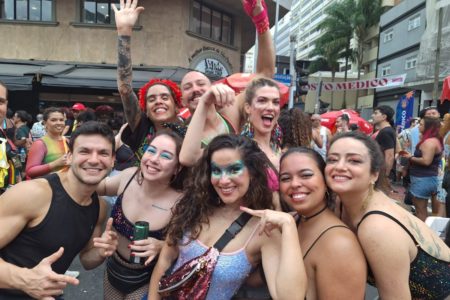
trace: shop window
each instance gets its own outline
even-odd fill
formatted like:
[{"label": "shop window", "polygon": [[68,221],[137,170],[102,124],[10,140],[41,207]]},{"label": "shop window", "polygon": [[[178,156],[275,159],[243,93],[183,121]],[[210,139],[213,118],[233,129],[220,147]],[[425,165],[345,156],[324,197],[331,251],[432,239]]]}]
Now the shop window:
[{"label": "shop window", "polygon": [[97,1],[81,0],[81,22],[91,24],[115,24],[114,11],[111,4],[115,4],[119,9],[120,4],[120,0],[95,0]]},{"label": "shop window", "polygon": [[190,30],[195,33],[208,38],[227,44],[232,44],[232,17],[229,15],[221,11],[208,6],[198,1],[193,1],[193,6],[191,19],[190,26]]},{"label": "shop window", "polygon": [[0,0],[1,19],[11,20],[26,21],[53,21],[53,13],[55,1],[51,0]]}]

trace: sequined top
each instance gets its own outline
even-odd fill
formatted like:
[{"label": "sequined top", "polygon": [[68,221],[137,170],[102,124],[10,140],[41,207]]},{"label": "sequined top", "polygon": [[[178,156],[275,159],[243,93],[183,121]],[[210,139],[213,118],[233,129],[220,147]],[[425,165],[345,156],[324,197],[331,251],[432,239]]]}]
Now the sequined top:
[{"label": "sequined top", "polygon": [[[413,299],[430,299],[444,299],[450,295],[450,263],[439,259],[432,256],[422,249],[420,245],[411,233],[402,223],[392,216],[382,211],[370,211],[365,214],[359,223],[358,227],[366,217],[373,214],[382,215],[394,221],[405,230],[407,234],[411,237],[417,248],[417,254],[413,261],[410,263],[409,286],[412,298]],[[375,281],[372,272],[369,266],[368,284],[375,286]]]},{"label": "sequined top", "polygon": [[[258,226],[255,226],[255,229],[242,248],[234,252],[221,252],[212,276],[209,290],[207,295],[206,300],[228,300],[232,298],[246,279],[252,270],[253,267],[248,260],[245,249],[248,244],[255,233]],[[185,235],[179,247],[179,255],[177,261],[171,270],[176,270],[181,266],[188,261],[205,253],[205,251],[209,248],[198,240],[194,240],[186,244],[189,241],[187,236]]]},{"label": "sequined top", "polygon": [[[116,201],[113,207],[111,212],[111,216],[113,219],[113,226],[117,232],[130,240],[133,234],[134,228],[134,224],[128,220],[123,211],[122,205],[122,201],[124,193],[133,179],[136,175],[139,170],[139,168],[133,175],[127,183],[122,193],[118,196]],[[163,229],[153,231],[149,230],[149,237],[151,237],[160,240],[164,240],[164,232],[165,228],[161,228]]]}]

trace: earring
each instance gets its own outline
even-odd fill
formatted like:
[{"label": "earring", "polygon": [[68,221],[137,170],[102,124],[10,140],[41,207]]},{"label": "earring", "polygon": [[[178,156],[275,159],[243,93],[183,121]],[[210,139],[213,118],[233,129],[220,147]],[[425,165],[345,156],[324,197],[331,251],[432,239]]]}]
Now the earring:
[{"label": "earring", "polygon": [[251,139],[255,138],[254,137],[254,129],[251,123],[250,124],[248,117],[247,120],[243,127],[243,129],[241,133],[241,135],[245,136]]},{"label": "earring", "polygon": [[362,210],[365,211],[369,203],[373,196],[375,183],[371,182],[369,186],[368,193],[365,199],[363,200],[362,205]]}]

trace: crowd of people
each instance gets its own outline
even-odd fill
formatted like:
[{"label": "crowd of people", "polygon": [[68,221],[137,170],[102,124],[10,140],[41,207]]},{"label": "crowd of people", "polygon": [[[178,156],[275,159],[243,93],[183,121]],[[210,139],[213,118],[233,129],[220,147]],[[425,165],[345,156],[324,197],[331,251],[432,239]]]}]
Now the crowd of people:
[{"label": "crowd of people", "polygon": [[[204,74],[196,71],[188,72],[179,84],[166,79],[151,79],[136,94],[132,87],[131,35],[142,9],[137,0],[126,0],[113,7],[118,35],[118,89],[123,105],[125,124],[110,123],[112,110],[105,105],[92,110],[81,103],[74,104],[70,110],[53,107],[46,108],[31,127],[31,116],[23,110],[16,111],[11,119],[7,117],[8,91],[6,85],[0,82],[0,183],[2,187],[0,208],[0,299],[62,299],[65,286],[78,284],[79,280],[66,273],[75,256],[79,255],[82,266],[88,270],[106,264],[102,290],[106,299],[364,299],[367,283],[376,286],[381,299],[444,299],[450,295],[450,252],[448,236],[446,241],[424,223],[428,215],[428,200],[432,199],[433,214],[443,217],[450,216],[448,161],[450,145],[450,113],[442,119],[435,107],[422,109],[418,123],[398,134],[393,124],[394,110],[388,106],[375,107],[372,117],[374,132],[371,136],[360,132],[345,113],[339,116],[332,131],[321,125],[321,115],[308,115],[297,108],[285,109],[278,84],[273,80],[275,59],[266,6],[263,0],[242,0],[243,8],[255,26],[259,43],[256,75],[241,93],[224,84],[212,84]],[[410,211],[389,197],[401,178],[408,191],[414,211]],[[181,107],[189,108],[192,117],[183,121],[177,114]],[[266,293],[255,294],[255,289]]]}]

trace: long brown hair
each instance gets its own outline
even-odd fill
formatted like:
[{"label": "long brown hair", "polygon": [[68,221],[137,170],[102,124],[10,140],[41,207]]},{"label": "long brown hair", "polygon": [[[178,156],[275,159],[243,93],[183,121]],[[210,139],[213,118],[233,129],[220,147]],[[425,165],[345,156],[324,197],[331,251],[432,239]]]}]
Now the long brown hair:
[{"label": "long brown hair", "polygon": [[272,199],[272,193],[268,186],[266,170],[270,163],[265,154],[263,153],[255,142],[243,136],[233,135],[219,135],[212,140],[206,149],[203,156],[197,164],[192,170],[191,175],[187,178],[184,191],[184,195],[177,204],[173,210],[173,216],[168,227],[167,240],[169,245],[176,246],[180,241],[185,233],[188,235],[189,240],[197,239],[204,225],[209,223],[209,218],[217,208],[224,204],[220,200],[220,199],[211,183],[211,159],[213,154],[217,151],[224,149],[235,149],[239,151],[242,161],[248,170],[250,177],[250,184],[247,192],[243,197],[243,203],[248,207],[254,209],[266,209],[273,208]]}]

